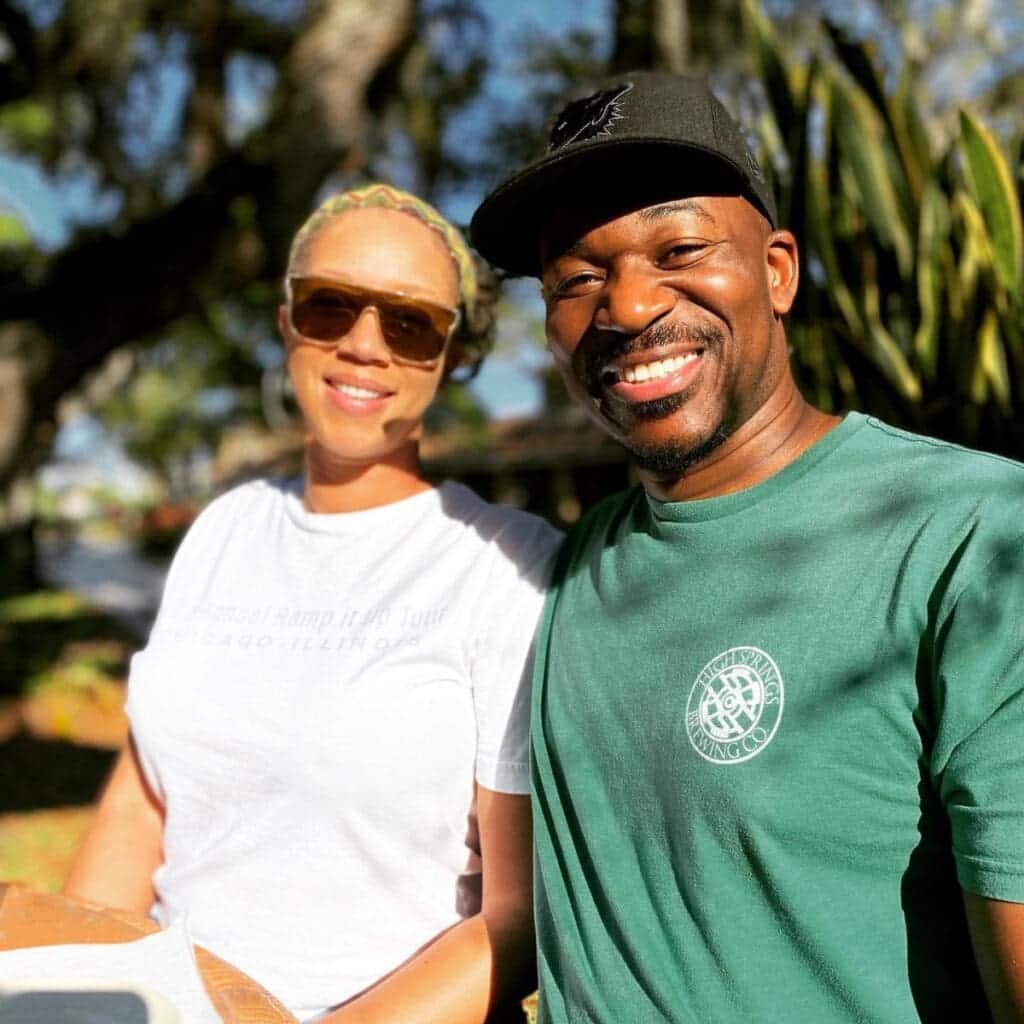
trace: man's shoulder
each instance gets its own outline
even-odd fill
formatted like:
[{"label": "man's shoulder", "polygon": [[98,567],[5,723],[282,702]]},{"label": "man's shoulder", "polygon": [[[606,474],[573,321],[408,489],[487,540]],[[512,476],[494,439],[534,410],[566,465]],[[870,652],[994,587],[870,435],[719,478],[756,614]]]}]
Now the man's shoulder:
[{"label": "man's shoulder", "polygon": [[631,521],[636,511],[637,503],[643,500],[643,490],[638,484],[627,489],[606,496],[586,511],[568,532],[562,558],[564,564],[569,558],[574,562],[587,557],[591,552],[601,550],[620,531],[623,525]]},{"label": "man's shoulder", "polygon": [[902,537],[909,552],[922,559],[940,562],[964,580],[970,579],[995,559],[1004,560],[1008,553],[1020,549],[1024,531],[1024,464],[996,454],[970,449],[957,444],[894,427],[871,417],[865,417],[864,427],[858,433],[858,443],[847,450],[846,461],[850,462],[846,504],[852,535],[885,534],[889,548]]},{"label": "man's shoulder", "polygon": [[863,436],[867,444],[881,451],[885,451],[904,458],[918,458],[931,465],[943,462],[983,476],[1002,476],[1024,478],[1024,463],[998,454],[970,448],[960,444],[894,426],[874,416],[862,415],[865,430]]},{"label": "man's shoulder", "polygon": [[899,428],[871,416],[863,416],[863,429],[858,432],[856,445],[846,448],[844,462],[852,467],[858,463],[861,470],[885,485],[892,485],[893,500],[916,493],[954,504],[961,502],[974,503],[981,499],[998,501],[1005,499],[1018,502],[1024,499],[1024,464],[1002,455],[973,449],[948,441]]}]

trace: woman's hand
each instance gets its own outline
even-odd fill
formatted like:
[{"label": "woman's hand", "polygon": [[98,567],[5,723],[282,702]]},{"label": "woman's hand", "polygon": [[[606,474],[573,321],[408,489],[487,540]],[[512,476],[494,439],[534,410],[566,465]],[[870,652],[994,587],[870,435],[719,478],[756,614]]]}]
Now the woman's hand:
[{"label": "woman's hand", "polygon": [[97,805],[95,816],[71,869],[63,891],[71,897],[142,914],[148,913],[154,900],[152,877],[162,860],[163,809],[145,782],[133,744],[130,739],[117,760]]},{"label": "woman's hand", "polygon": [[408,962],[367,991],[323,1019],[327,1024],[383,1024],[390,1021],[405,1024],[482,1024],[496,1004],[526,996],[535,986],[535,956],[532,911],[532,825],[529,797],[499,793],[477,786],[477,812],[483,868],[482,911],[444,932]]}]

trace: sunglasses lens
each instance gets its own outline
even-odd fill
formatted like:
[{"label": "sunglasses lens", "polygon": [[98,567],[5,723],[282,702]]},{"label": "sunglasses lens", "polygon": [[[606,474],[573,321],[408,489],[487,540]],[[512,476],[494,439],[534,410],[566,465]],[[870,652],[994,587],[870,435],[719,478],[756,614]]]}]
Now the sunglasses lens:
[{"label": "sunglasses lens", "polygon": [[335,342],[350,330],[358,318],[361,308],[351,297],[341,290],[322,287],[317,287],[308,294],[293,301],[291,307],[291,320],[296,331],[305,337],[315,341]]},{"label": "sunglasses lens", "polygon": [[437,358],[444,348],[454,316],[442,325],[437,322],[437,314],[445,312],[441,310],[429,311],[422,307],[404,303],[380,306],[381,327],[385,339],[394,354],[403,359],[414,361],[428,361]]},{"label": "sunglasses lens", "polygon": [[396,357],[410,361],[421,362],[434,360],[441,355],[455,322],[457,314],[440,306],[396,296],[389,296],[335,283],[316,283],[300,279],[293,281],[294,294],[291,305],[291,322],[296,331],[310,340],[337,343],[353,326],[365,307],[372,306],[377,310],[384,340]]}]

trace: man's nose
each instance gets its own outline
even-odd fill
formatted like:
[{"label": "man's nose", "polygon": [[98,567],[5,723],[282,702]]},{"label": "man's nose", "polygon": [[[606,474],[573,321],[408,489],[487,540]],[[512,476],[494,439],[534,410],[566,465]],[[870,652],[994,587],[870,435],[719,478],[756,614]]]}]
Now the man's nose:
[{"label": "man's nose", "polygon": [[594,316],[594,326],[600,330],[621,332],[632,335],[641,333],[654,322],[674,307],[678,297],[674,290],[668,287],[659,277],[630,270],[624,270],[615,273],[606,283],[602,299]]},{"label": "man's nose", "polygon": [[363,363],[386,363],[390,361],[390,350],[384,337],[379,311],[372,304],[362,308],[349,330],[340,339],[335,354],[343,355]]}]

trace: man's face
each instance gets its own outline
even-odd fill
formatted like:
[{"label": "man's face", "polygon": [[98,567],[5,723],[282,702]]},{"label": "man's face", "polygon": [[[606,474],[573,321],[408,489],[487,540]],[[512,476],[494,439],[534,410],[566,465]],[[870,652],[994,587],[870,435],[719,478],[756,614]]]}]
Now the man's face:
[{"label": "man's face", "polygon": [[738,196],[704,196],[671,200],[617,214],[596,224],[578,215],[564,215],[549,228],[542,245],[542,283],[546,303],[548,344],[571,394],[583,403],[597,423],[629,449],[640,467],[662,477],[680,476],[715,450],[762,407],[788,375],[788,356],[780,318],[790,307],[796,286],[796,247],[789,232],[775,232],[753,206]]}]

